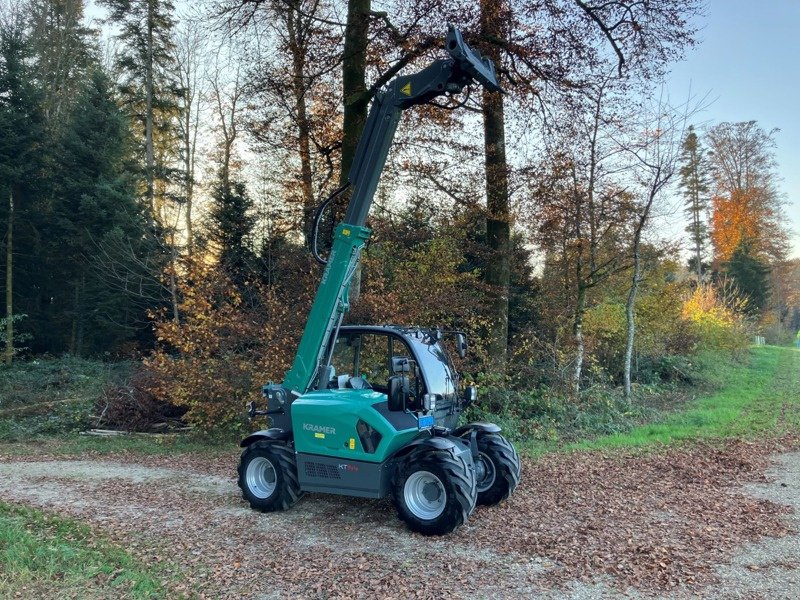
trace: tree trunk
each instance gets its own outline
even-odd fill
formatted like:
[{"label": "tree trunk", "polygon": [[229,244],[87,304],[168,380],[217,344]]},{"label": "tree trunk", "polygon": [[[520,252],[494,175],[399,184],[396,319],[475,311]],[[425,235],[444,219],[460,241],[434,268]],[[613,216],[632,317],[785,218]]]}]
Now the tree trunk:
[{"label": "tree trunk", "polygon": [[583,334],[583,319],[586,308],[586,295],[587,289],[586,278],[584,274],[584,267],[582,231],[583,205],[581,193],[577,185],[577,175],[573,166],[573,178],[574,188],[573,195],[575,203],[575,238],[578,242],[578,252],[575,265],[576,299],[573,326],[573,336],[576,347],[575,352],[575,362],[573,376],[573,392],[576,398],[579,396],[581,386],[582,370],[585,354],[585,348]]},{"label": "tree trunk", "polygon": [[695,243],[697,282],[699,287],[702,281],[702,247],[702,240],[700,218],[700,211],[699,184],[699,176],[696,156],[692,156],[693,197],[692,200],[693,208]]},{"label": "tree trunk", "polygon": [[188,183],[187,187],[185,221],[186,234],[187,238],[187,256],[191,258],[193,251],[193,244],[194,240],[193,235],[192,217],[193,197],[193,183]]},{"label": "tree trunk", "polygon": [[84,272],[81,277],[80,286],[77,295],[78,302],[77,307],[78,312],[77,317],[77,326],[75,346],[75,351],[74,353],[77,357],[82,355],[84,329],[85,321],[83,310],[83,300],[85,299],[86,277]]},{"label": "tree trunk", "polygon": [[313,191],[310,144],[310,125],[307,112],[305,78],[306,50],[300,23],[298,21],[300,14],[290,7],[287,13],[287,27],[290,43],[290,51],[292,55],[292,87],[297,117],[298,139],[298,145],[301,167],[301,184],[303,204],[303,218],[302,225],[305,238],[308,244],[311,231],[311,222],[315,206],[315,201]]},{"label": "tree trunk", "polygon": [[13,342],[14,336],[13,313],[13,229],[14,211],[13,190],[9,189],[9,207],[7,228],[6,261],[6,343],[4,360],[6,364],[11,364],[13,360],[14,350]]},{"label": "tree trunk", "polygon": [[223,159],[221,179],[223,189],[225,196],[230,196],[231,191],[230,180],[230,166],[232,150],[233,140],[226,137],[223,147]]},{"label": "tree trunk", "polygon": [[[368,43],[369,15],[371,8],[371,0],[349,0],[343,55],[343,96],[344,100],[343,131],[341,157],[340,186],[346,182],[367,117],[369,100],[366,84],[366,52]],[[360,260],[350,284],[349,296],[351,304],[356,303],[360,295],[361,283],[361,264]],[[339,222],[344,216],[344,208],[333,207],[334,222]],[[342,200],[349,199],[351,194],[347,193]]]},{"label": "tree trunk", "polygon": [[145,68],[145,84],[146,102],[145,113],[146,175],[147,197],[152,215],[156,215],[154,183],[155,174],[154,155],[154,118],[153,111],[154,89],[154,7],[154,0],[148,0],[147,29],[147,56]]},{"label": "tree trunk", "polygon": [[75,280],[74,284],[73,307],[73,314],[69,349],[69,353],[74,356],[77,355],[78,324],[79,318],[80,288],[79,282]]},{"label": "tree trunk", "polygon": [[[193,237],[192,216],[194,181],[194,166],[195,146],[192,135],[192,106],[190,103],[186,108],[186,112],[184,122],[184,144],[186,176],[185,191],[186,196],[185,201],[185,223],[187,242],[187,256],[191,257],[193,250]],[[187,83],[192,80],[188,75],[190,67],[187,65]],[[187,90],[187,96],[196,92]]]},{"label": "tree trunk", "polygon": [[631,377],[633,353],[635,336],[635,302],[641,277],[640,240],[640,230],[637,230],[634,237],[633,250],[633,272],[631,285],[626,302],[626,319],[627,323],[626,344],[624,362],[624,397],[626,402],[630,407],[631,401]]},{"label": "tree trunk", "polygon": [[[510,275],[510,225],[508,179],[508,169],[505,150],[504,127],[504,110],[502,94],[484,89],[482,107],[483,111],[487,205],[487,244],[489,253],[484,275],[485,281],[490,287],[490,314],[491,328],[489,340],[489,352],[495,363],[495,368],[505,372],[508,341],[508,302]],[[498,0],[481,0],[481,29],[484,38],[503,39],[503,30],[501,20],[502,1]],[[485,53],[497,66],[501,64],[500,48],[494,44],[486,44]]]},{"label": "tree trunk", "polygon": [[585,311],[586,299],[586,288],[579,284],[573,326],[574,340],[576,345],[575,356],[575,364],[573,374],[573,391],[576,397],[580,394],[582,371],[585,353],[585,349],[583,333],[583,319]]},{"label": "tree trunk", "polygon": [[368,42],[369,14],[371,7],[371,0],[349,0],[343,55],[343,95],[344,99],[343,132],[341,159],[340,185],[346,181],[367,116],[368,100],[365,78],[366,62],[366,53]]},{"label": "tree trunk", "polygon": [[173,319],[176,324],[180,325],[179,310],[177,280],[177,249],[173,235],[170,251],[170,265],[169,284],[171,301],[173,313]]}]

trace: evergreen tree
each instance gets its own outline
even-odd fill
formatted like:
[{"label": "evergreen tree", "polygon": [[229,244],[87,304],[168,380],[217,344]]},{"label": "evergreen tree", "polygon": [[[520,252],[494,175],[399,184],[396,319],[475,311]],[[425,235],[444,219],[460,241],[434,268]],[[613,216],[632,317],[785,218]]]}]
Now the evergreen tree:
[{"label": "evergreen tree", "polygon": [[104,271],[95,259],[99,252],[108,251],[109,237],[123,237],[129,240],[130,255],[116,255],[117,267],[127,274],[137,270],[136,263],[147,254],[147,230],[144,212],[136,197],[136,179],[132,177],[131,142],[128,122],[116,104],[112,84],[107,75],[97,67],[90,75],[79,95],[59,147],[59,170],[56,177],[57,202],[54,215],[60,231],[52,255],[61,264],[58,270],[69,283],[61,287],[72,292],[63,302],[70,327],[68,348],[74,353],[107,348],[130,337],[144,321],[144,307],[140,306],[135,295],[120,290],[119,282],[112,272]]},{"label": "evergreen tree", "polygon": [[708,227],[704,220],[704,215],[708,206],[707,196],[708,188],[707,164],[704,156],[704,152],[693,126],[689,126],[687,135],[683,143],[680,172],[681,180],[680,184],[686,198],[684,209],[689,221],[689,226],[685,229],[690,236],[694,251],[694,255],[690,261],[690,265],[696,272],[698,282],[702,281],[703,267],[703,258],[708,237]]},{"label": "evergreen tree", "polygon": [[77,98],[94,62],[95,46],[94,32],[84,26],[84,0],[29,0],[28,19],[32,49],[35,60],[35,74],[43,95],[42,111],[49,127],[60,128],[73,108]]},{"label": "evergreen tree", "polygon": [[247,278],[254,264],[254,256],[249,244],[252,238],[255,220],[252,214],[254,203],[247,193],[244,184],[233,179],[227,186],[221,181],[216,187],[212,196],[212,203],[209,213],[209,223],[208,230],[209,238],[218,254],[220,267],[238,284],[242,284]]},{"label": "evergreen tree", "polygon": [[14,321],[16,289],[14,255],[19,253],[15,246],[15,236],[19,237],[18,223],[24,222],[25,217],[33,212],[31,205],[35,198],[33,176],[41,162],[40,150],[44,142],[44,133],[41,112],[41,96],[33,84],[34,79],[30,66],[31,49],[22,21],[17,14],[11,14],[6,22],[0,23],[0,195],[2,199],[0,217],[5,223],[5,324],[5,362],[10,363],[13,358]]},{"label": "evergreen tree", "polygon": [[753,249],[753,245],[745,239],[736,248],[729,259],[724,265],[724,270],[731,278],[748,301],[747,310],[754,315],[760,313],[766,306],[770,291],[769,278],[770,270],[768,264],[757,256]]},{"label": "evergreen tree", "polygon": [[154,218],[158,218],[165,208],[170,170],[169,161],[175,156],[177,140],[173,121],[177,114],[177,86],[174,76],[174,46],[172,38],[174,6],[172,0],[99,0],[110,11],[109,20],[120,28],[117,38],[122,42],[122,48],[117,57],[117,64],[122,80],[120,89],[125,103],[136,126],[137,134],[142,141],[141,151],[146,184],[145,197]]}]

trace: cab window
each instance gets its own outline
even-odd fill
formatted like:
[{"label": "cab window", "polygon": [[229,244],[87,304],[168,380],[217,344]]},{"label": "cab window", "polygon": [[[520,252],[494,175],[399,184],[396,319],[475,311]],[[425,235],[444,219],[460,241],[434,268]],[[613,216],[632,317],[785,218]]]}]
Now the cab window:
[{"label": "cab window", "polygon": [[334,378],[345,376],[352,377],[355,372],[355,361],[356,343],[360,341],[358,336],[342,336],[337,337],[331,358],[331,365],[334,369]]},{"label": "cab window", "polygon": [[419,372],[419,368],[414,361],[413,355],[407,344],[399,338],[391,338],[391,356],[397,358],[406,358],[412,361],[410,371],[404,374],[409,378],[409,387],[412,397],[416,397],[420,395],[421,380],[418,376]]},{"label": "cab window", "polygon": [[[363,332],[359,333],[340,334],[336,341],[331,358],[331,364],[335,371],[334,380],[337,387],[349,387],[346,382],[353,377],[361,377],[371,388],[386,392],[389,379],[392,375],[391,366],[391,357],[404,357],[413,361],[413,355],[407,344],[398,337],[382,333]],[[417,389],[417,366],[412,362],[412,368],[407,375],[410,381],[410,390],[413,395]]]},{"label": "cab window", "polygon": [[358,374],[372,385],[386,386],[391,373],[390,371],[389,336],[384,334],[361,333],[360,353],[358,355]]}]

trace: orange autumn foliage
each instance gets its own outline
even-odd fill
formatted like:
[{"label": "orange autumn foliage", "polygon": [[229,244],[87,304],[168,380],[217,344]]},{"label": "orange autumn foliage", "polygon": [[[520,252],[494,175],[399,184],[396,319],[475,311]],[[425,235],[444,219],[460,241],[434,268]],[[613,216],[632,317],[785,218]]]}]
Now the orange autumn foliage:
[{"label": "orange autumn foliage", "polygon": [[188,409],[185,418],[202,430],[210,430],[225,426],[242,426],[246,401],[259,399],[260,386],[271,380],[279,380],[290,364],[295,341],[299,334],[305,307],[293,307],[277,299],[267,287],[256,282],[247,282],[244,290],[238,290],[220,270],[208,265],[193,264],[189,278],[181,284],[180,325],[166,314],[154,315],[158,347],[144,362],[153,377],[153,386],[149,391],[159,398]]},{"label": "orange autumn foliage", "polygon": [[734,190],[729,196],[716,195],[712,200],[712,219],[711,238],[714,248],[715,259],[723,262],[729,260],[734,251],[743,240],[757,240],[762,234],[761,228],[763,212],[760,206],[759,191]]}]

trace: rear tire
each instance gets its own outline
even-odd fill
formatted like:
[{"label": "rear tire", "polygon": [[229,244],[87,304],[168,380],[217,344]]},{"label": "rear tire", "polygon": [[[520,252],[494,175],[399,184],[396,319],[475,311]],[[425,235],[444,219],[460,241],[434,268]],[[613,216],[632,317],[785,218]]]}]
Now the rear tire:
[{"label": "rear tire", "polygon": [[242,491],[243,498],[256,510],[267,512],[287,510],[302,496],[298,479],[294,449],[285,443],[272,441],[256,441],[243,451],[238,468],[238,484]]},{"label": "rear tire", "polygon": [[480,474],[482,470],[486,475],[477,482],[478,489],[477,504],[490,506],[498,503],[508,498],[519,483],[521,475],[521,463],[519,457],[512,444],[502,436],[496,433],[479,433],[477,435],[477,442],[479,453],[479,460],[484,462],[483,470],[476,464],[476,471]]},{"label": "rear tire", "polygon": [[412,530],[425,535],[442,535],[450,533],[463,524],[474,510],[477,496],[474,472],[470,465],[452,449],[421,449],[411,453],[398,468],[392,490],[392,498],[399,516]]}]

